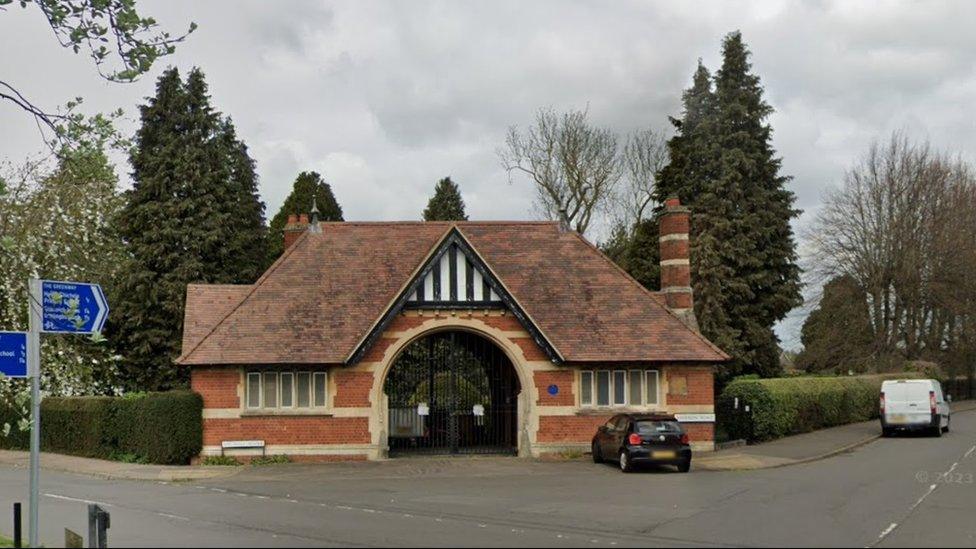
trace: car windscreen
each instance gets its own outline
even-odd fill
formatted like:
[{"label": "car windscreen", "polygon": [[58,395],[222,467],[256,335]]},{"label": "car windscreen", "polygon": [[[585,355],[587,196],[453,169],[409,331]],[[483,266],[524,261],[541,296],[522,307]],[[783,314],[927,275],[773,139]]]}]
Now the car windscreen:
[{"label": "car windscreen", "polygon": [[885,399],[892,402],[896,402],[919,401],[928,399],[929,385],[921,383],[894,383],[884,386]]},{"label": "car windscreen", "polygon": [[636,422],[636,430],[638,434],[645,435],[650,435],[666,433],[678,434],[682,432],[680,425],[674,421],[664,421],[640,420]]}]

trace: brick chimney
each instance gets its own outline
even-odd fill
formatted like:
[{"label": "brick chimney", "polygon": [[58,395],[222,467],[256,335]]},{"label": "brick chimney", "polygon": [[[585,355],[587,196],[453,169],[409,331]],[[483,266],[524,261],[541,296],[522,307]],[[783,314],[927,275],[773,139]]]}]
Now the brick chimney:
[{"label": "brick chimney", "polygon": [[698,326],[693,307],[693,293],[691,285],[690,254],[690,209],[681,205],[679,198],[670,198],[665,201],[665,207],[659,218],[659,239],[660,249],[661,291],[664,295],[668,307],[690,326],[697,330]]},{"label": "brick chimney", "polygon": [[296,215],[292,214],[288,216],[288,220],[283,230],[284,238],[284,247],[286,250],[297,240],[300,235],[308,229],[309,225],[308,215],[306,214]]}]

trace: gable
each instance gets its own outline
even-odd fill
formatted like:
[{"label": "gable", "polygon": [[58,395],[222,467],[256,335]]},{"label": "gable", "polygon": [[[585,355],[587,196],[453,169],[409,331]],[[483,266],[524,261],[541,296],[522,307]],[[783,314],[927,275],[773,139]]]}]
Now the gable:
[{"label": "gable", "polygon": [[418,272],[350,356],[346,363],[358,362],[396,315],[404,308],[506,308],[517,318],[533,339],[554,363],[561,363],[562,359],[552,344],[531,320],[524,310],[458,230],[455,226],[448,233]]}]

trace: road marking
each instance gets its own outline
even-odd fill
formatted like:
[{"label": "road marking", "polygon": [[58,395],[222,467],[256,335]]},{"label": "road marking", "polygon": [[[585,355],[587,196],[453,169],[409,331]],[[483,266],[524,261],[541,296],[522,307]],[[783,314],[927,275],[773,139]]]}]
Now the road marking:
[{"label": "road marking", "polygon": [[932,493],[937,489],[938,485],[936,484],[931,484],[927,492],[920,497],[910,508],[910,511],[912,511],[916,508]]},{"label": "road marking", "polygon": [[189,518],[171,514],[161,512],[157,512],[156,514],[163,517],[170,518],[178,520],[186,521],[190,521],[191,519]]},{"label": "road marking", "polygon": [[93,504],[105,507],[112,507],[112,505],[107,503],[100,502],[76,498],[54,494],[44,493],[43,495],[50,498],[62,500],[82,503],[89,504]]},{"label": "road marking", "polygon": [[227,490],[219,488],[215,488],[211,487],[213,488],[209,488],[209,490],[219,493],[227,493]]},{"label": "road marking", "polygon": [[975,450],[976,452],[976,445],[975,445],[967,451],[964,456],[964,458],[968,458]]},{"label": "road marking", "polygon": [[878,539],[879,541],[883,539],[889,534],[897,527],[897,523],[892,523],[879,535]]}]

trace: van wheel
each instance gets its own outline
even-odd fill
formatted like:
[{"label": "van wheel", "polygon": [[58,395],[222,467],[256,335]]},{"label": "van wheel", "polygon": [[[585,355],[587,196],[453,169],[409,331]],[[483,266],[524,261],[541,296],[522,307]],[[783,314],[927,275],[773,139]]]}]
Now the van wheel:
[{"label": "van wheel", "polygon": [[592,445],[591,449],[593,462],[598,464],[604,461],[600,453],[598,445],[594,442]]},{"label": "van wheel", "polygon": [[634,470],[633,465],[626,450],[621,450],[619,457],[619,464],[621,471],[625,473],[629,473]]},{"label": "van wheel", "polygon": [[943,433],[943,429],[939,426],[937,426],[933,429],[932,434],[937,438],[941,437]]},{"label": "van wheel", "polygon": [[950,430],[950,426],[951,420],[950,418],[947,418],[945,427],[943,428],[943,432],[947,434]]},{"label": "van wheel", "polygon": [[887,438],[891,437],[892,435],[892,430],[889,428],[883,427],[882,430],[882,437]]}]

